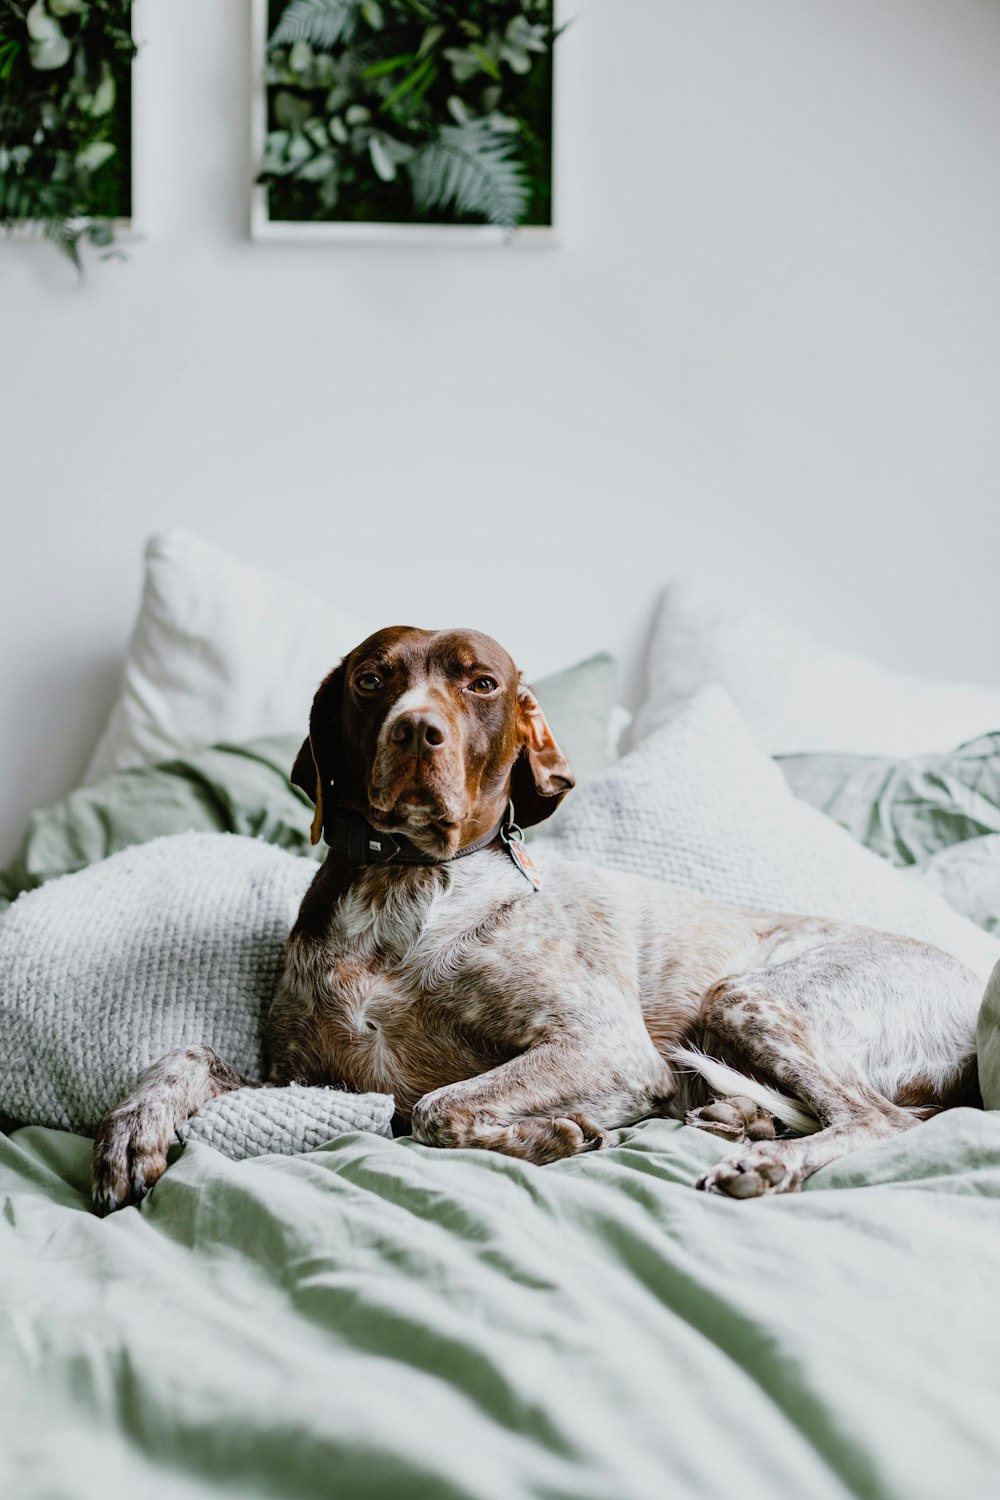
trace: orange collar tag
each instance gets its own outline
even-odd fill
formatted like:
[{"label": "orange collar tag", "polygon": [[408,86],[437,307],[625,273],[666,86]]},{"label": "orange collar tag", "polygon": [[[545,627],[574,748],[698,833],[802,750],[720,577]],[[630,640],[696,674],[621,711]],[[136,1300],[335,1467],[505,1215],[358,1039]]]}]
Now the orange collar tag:
[{"label": "orange collar tag", "polygon": [[526,848],[519,831],[516,836],[510,835],[504,837],[504,841],[511,857],[516,866],[537,892],[541,886],[541,875]]}]

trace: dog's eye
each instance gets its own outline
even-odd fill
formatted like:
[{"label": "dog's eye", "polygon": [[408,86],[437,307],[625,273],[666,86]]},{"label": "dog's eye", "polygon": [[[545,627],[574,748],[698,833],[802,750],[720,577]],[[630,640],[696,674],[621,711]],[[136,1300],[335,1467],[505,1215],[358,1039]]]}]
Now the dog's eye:
[{"label": "dog's eye", "polygon": [[494,679],[488,676],[481,676],[472,681],[469,686],[469,690],[478,695],[483,696],[489,695],[495,691],[498,685]]},{"label": "dog's eye", "polygon": [[358,675],[355,680],[355,684],[357,688],[364,692],[376,692],[382,685],[382,680],[375,672],[365,672]]}]

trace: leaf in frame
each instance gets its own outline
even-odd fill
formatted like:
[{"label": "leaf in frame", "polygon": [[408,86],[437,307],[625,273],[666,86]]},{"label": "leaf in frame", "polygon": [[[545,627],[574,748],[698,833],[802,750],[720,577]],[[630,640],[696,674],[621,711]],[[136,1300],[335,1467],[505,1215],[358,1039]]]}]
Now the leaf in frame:
[{"label": "leaf in frame", "polygon": [[501,49],[500,58],[506,62],[513,72],[519,76],[527,76],[531,69],[531,58],[527,52],[513,47],[508,44],[504,44]]},{"label": "leaf in frame", "polygon": [[404,113],[408,116],[413,114],[428,91],[432,87],[438,76],[439,72],[437,64],[431,59],[432,65],[425,74],[422,80],[407,98],[406,107]]},{"label": "leaf in frame", "polygon": [[63,36],[62,29],[58,21],[46,10],[42,0],[36,0],[28,11],[25,20],[27,32],[31,41],[40,43],[54,40]]},{"label": "leaf in frame", "polygon": [[342,42],[347,43],[354,39],[361,10],[361,0],[292,0],[283,12],[269,40],[269,48],[300,41],[307,41],[320,48],[330,49]]},{"label": "leaf in frame", "polygon": [[292,167],[298,166],[315,154],[312,144],[302,132],[296,130],[290,134],[285,153],[286,162]]},{"label": "leaf in frame", "polygon": [[312,108],[310,102],[299,95],[286,90],[280,90],[275,93],[272,103],[273,116],[276,123],[287,130],[301,129],[310,116]]},{"label": "leaf in frame", "polygon": [[313,52],[311,44],[306,40],[299,40],[294,43],[290,49],[288,57],[288,67],[293,74],[304,74],[310,69],[313,58]]},{"label": "leaf in frame", "polygon": [[43,235],[69,258],[77,271],[82,274],[82,268],[78,243],[80,235],[79,231],[74,229],[62,218],[50,217],[42,221],[41,227]]},{"label": "leaf in frame", "polygon": [[436,66],[432,57],[427,57],[420,65],[398,83],[381,103],[380,109],[384,111],[391,111],[394,105],[414,90],[423,78],[432,70],[436,70]]},{"label": "leaf in frame", "polygon": [[86,145],[76,156],[76,165],[78,169],[87,173],[94,173],[115,155],[117,149],[114,143],[107,141],[93,141]]},{"label": "leaf in frame", "polygon": [[297,179],[312,182],[319,182],[337,170],[337,161],[332,152],[326,151],[319,154],[302,165],[295,174]]},{"label": "leaf in frame", "polygon": [[446,48],[443,54],[450,66],[455,83],[460,84],[471,81],[481,70],[481,66],[478,58],[470,49]]},{"label": "leaf in frame", "polygon": [[321,151],[326,151],[330,144],[330,137],[325,120],[313,116],[303,127],[304,133],[316,148]]},{"label": "leaf in frame", "polygon": [[370,156],[375,172],[381,180],[388,183],[394,181],[397,175],[397,166],[391,157],[378,134],[372,133],[368,142]]},{"label": "leaf in frame", "polygon": [[117,89],[114,75],[106,62],[102,68],[101,79],[96,89],[86,102],[81,100],[81,109],[92,117],[97,118],[109,113],[114,106],[117,95]]},{"label": "leaf in frame", "polygon": [[21,42],[13,38],[0,44],[0,79],[8,79],[22,50]]},{"label": "leaf in frame", "polygon": [[474,42],[470,49],[478,60],[483,71],[496,82],[502,81],[502,76],[497,63],[486,48]]},{"label": "leaf in frame", "polygon": [[361,77],[367,79],[377,78],[396,71],[399,67],[412,64],[418,54],[410,52],[381,60],[361,70]]},{"label": "leaf in frame", "polygon": [[523,14],[518,14],[511,19],[506,27],[505,38],[508,43],[519,50],[541,54],[549,50],[545,27],[528,22]]},{"label": "leaf in frame", "polygon": [[29,57],[32,67],[37,71],[54,71],[60,69],[69,61],[71,54],[71,47],[67,38],[61,34],[45,40],[33,41],[29,44]]},{"label": "leaf in frame", "polygon": [[260,170],[262,174],[274,173],[279,174],[283,173],[286,167],[286,152],[290,137],[288,131],[270,131],[267,136]]},{"label": "leaf in frame", "polygon": [[435,49],[446,33],[446,27],[442,25],[432,25],[426,29],[416,55],[420,57]]},{"label": "leaf in frame", "polygon": [[513,230],[525,212],[529,196],[523,165],[516,153],[517,142],[511,135],[494,133],[486,122],[478,120],[463,126],[442,126],[435,138],[416,152],[408,167],[415,205],[419,211],[452,205],[462,214],[472,214],[507,230]]}]

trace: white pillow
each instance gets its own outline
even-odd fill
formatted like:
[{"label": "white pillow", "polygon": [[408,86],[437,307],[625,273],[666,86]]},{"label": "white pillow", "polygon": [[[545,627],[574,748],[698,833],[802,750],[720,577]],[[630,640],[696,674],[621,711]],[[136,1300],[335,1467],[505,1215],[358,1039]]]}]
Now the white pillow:
[{"label": "white pillow", "polygon": [[142,604],[126,656],[122,689],[86,771],[85,784],[114,771],[165,759],[200,746],[284,732],[304,726],[316,687],[335,661],[376,628],[285,580],[240,561],[183,530],[173,530],[148,541]]},{"label": "white pillow", "polygon": [[1000,690],[973,684],[933,681],[886,670],[867,658],[823,646],[804,633],[754,610],[741,608],[690,581],[676,581],[667,588],[660,601],[650,649],[647,699],[636,716],[634,740],[639,741],[665,722],[676,705],[710,683],[718,683],[729,692],[761,746],[771,754],[823,751],[902,757],[950,749],[981,734],[1000,729]]},{"label": "white pillow", "polygon": [[952,910],[936,892],[917,884],[856,842],[846,831],[791,793],[778,767],[757,747],[731,699],[721,688],[709,686],[680,708],[667,724],[612,767],[588,780],[567,797],[552,833],[536,840],[532,848],[544,873],[544,850],[657,878],[737,905],[841,919],[922,939],[955,954],[985,979],[1000,956],[1000,942]]}]

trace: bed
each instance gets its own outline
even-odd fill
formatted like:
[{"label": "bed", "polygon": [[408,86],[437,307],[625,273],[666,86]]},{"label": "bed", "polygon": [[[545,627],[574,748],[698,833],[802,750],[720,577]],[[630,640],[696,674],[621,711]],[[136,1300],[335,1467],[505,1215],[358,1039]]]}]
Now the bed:
[{"label": "bed", "polygon": [[[649,1500],[662,1496],[989,1500],[1000,1488],[1000,1291],[1000,1111],[959,1109],[821,1171],[798,1194],[740,1203],[694,1192],[694,1182],[726,1144],[663,1119],[620,1130],[607,1150],[540,1168],[481,1151],[440,1151],[367,1133],[344,1134],[307,1153],[233,1161],[205,1144],[188,1144],[142,1207],[97,1220],[88,1201],[89,1139],[31,1125],[0,1135],[1,1494],[11,1500],[87,1500],[92,1497],[377,1497],[388,1500]],[[175,747],[155,765],[112,766],[36,818],[0,879],[0,900],[10,903],[119,849],[182,827],[262,838],[308,857],[308,811],[284,777],[296,736],[274,734],[202,749]],[[907,882],[950,895],[986,934],[1000,910],[990,894],[1000,825],[1000,733],[970,752],[926,751],[908,758],[812,751],[778,760],[789,786]],[[566,702],[591,706],[572,732],[596,781],[610,752],[605,731],[613,689],[605,674],[600,690],[578,676]],[[986,1103],[1000,1104],[1000,1057],[983,1084]],[[941,856],[962,864],[963,879],[941,877]]]},{"label": "bed", "polygon": [[906,1138],[825,1169],[799,1195],[742,1205],[694,1193],[692,1183],[723,1146],[671,1122],[650,1122],[624,1132],[613,1149],[541,1170],[482,1152],[445,1153],[373,1136],[350,1135],[306,1156],[231,1162],[210,1148],[189,1145],[144,1207],[100,1222],[89,1213],[87,1140],[29,1127],[0,1142],[4,1411],[5,1496],[373,1496],[651,1500],[651,1496],[986,1497],[996,1494],[1000,1116],[953,1111]]}]

